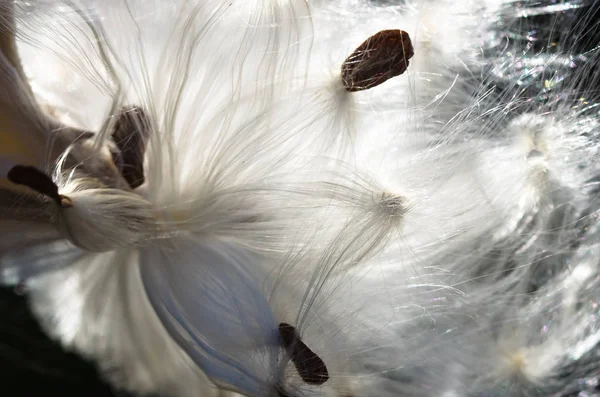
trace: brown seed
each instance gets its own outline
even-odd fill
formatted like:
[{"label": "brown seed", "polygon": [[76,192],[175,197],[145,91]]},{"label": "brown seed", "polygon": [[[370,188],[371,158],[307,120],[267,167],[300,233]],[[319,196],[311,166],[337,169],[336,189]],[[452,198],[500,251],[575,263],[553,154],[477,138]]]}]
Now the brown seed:
[{"label": "brown seed", "polygon": [[342,66],[342,81],[348,92],[354,92],[369,89],[383,83],[389,79],[400,75],[405,72],[414,53],[410,37],[407,32],[400,30],[383,30],[367,39],[345,60]]},{"label": "brown seed", "polygon": [[150,127],[150,123],[146,114],[142,108],[135,106],[121,108],[115,123],[112,137],[120,152],[114,159],[123,177],[133,190],[142,185],[145,179],[143,165],[146,143],[148,136]]},{"label": "brown seed", "polygon": [[328,372],[325,364],[322,359],[302,342],[294,327],[282,322],[279,326],[279,331],[283,344],[286,349],[300,376],[306,383],[310,384],[319,385],[325,383],[329,378]]},{"label": "brown seed", "polygon": [[60,203],[63,208],[69,208],[73,207],[73,203],[72,201],[69,197],[62,195],[60,195]]},{"label": "brown seed", "polygon": [[63,204],[63,200],[68,206],[72,206],[71,200],[65,196],[60,195],[58,192],[58,187],[48,175],[34,167],[21,165],[16,165],[7,173],[7,179],[13,183],[26,186],[41,194],[53,199],[60,207],[67,207]]}]

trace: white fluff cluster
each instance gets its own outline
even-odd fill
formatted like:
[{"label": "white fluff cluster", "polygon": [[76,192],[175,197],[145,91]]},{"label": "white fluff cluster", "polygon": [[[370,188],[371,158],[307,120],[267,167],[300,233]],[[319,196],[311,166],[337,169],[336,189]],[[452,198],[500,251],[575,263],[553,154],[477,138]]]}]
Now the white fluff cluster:
[{"label": "white fluff cluster", "polygon": [[[0,0],[0,176],[4,178],[15,164],[33,165],[47,173],[72,205],[65,208],[5,179],[0,182],[0,283],[26,284],[33,309],[49,334],[82,355],[93,358],[115,386],[139,393],[157,392],[170,396],[223,396],[236,393],[251,397],[334,396],[338,397],[565,396],[595,387],[600,368],[596,350],[600,337],[600,226],[598,218],[599,136],[593,84],[585,85],[576,77],[591,73],[582,67],[543,102],[526,81],[546,73],[546,93],[566,75],[561,67],[578,61],[568,47],[541,54],[511,46],[511,38],[497,33],[527,12],[534,15],[594,6],[582,1],[543,6],[508,0],[242,0],[38,0],[34,2]],[[402,29],[411,36],[415,54],[406,72],[368,91],[347,92],[340,75],[344,59],[369,37],[384,29]],[[116,143],[111,137],[121,109],[133,105],[146,111],[148,135],[143,160],[145,183],[131,189],[115,162]],[[305,344],[326,363],[329,379],[317,385],[304,381],[277,333],[279,323],[293,324]],[[586,60],[591,65],[598,52],[589,51]],[[579,32],[573,24],[566,35]]]}]

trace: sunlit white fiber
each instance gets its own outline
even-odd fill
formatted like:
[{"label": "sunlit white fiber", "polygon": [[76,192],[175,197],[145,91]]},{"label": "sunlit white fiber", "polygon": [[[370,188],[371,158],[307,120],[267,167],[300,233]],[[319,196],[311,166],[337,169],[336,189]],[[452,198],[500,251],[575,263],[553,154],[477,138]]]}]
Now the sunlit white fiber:
[{"label": "sunlit white fiber", "polygon": [[[598,121],[593,66],[598,49],[579,54],[570,36],[586,35],[571,23],[558,41],[531,39],[521,48],[509,31],[528,15],[552,15],[558,8],[541,2],[427,0],[398,2],[362,0],[39,1],[34,3],[0,0],[0,176],[19,164],[33,165],[51,177],[70,207],[3,179],[0,188],[0,282],[5,285],[26,283],[33,309],[49,334],[68,347],[94,360],[114,386],[136,392],[183,396],[241,394],[253,397],[339,396],[561,396],[580,391],[597,377],[598,311]],[[367,38],[384,29],[401,29],[409,33],[415,52],[406,73],[368,91],[349,93],[340,79],[342,62]],[[118,163],[119,147],[111,136],[125,108],[142,108],[148,120],[135,126],[148,135],[142,160],[145,183],[132,188]],[[281,322],[293,325],[304,343],[325,362],[330,379],[318,385],[305,382],[277,332]],[[590,7],[590,2],[576,1],[560,11]]]}]

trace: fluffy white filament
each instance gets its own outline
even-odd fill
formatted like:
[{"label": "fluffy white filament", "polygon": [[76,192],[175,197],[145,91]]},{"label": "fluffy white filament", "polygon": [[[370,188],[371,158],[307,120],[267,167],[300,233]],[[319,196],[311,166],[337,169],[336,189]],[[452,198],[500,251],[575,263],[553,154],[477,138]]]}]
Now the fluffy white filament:
[{"label": "fluffy white filament", "polygon": [[[219,396],[230,392],[250,396],[427,396],[536,395],[560,388],[560,375],[569,360],[584,360],[599,339],[583,305],[597,295],[598,233],[593,178],[597,176],[597,117],[573,111],[573,103],[552,103],[547,111],[485,85],[488,63],[482,59],[481,41],[491,32],[495,14],[505,13],[511,1],[408,1],[388,6],[365,0],[313,0],[77,1],[41,0],[34,3],[0,0],[2,52],[0,56],[0,171],[3,178],[15,164],[32,164],[48,174],[73,205],[67,209],[5,179],[0,182],[0,283],[27,283],[34,310],[48,333],[72,349],[95,360],[115,386],[141,393],[158,392],[173,396]],[[339,77],[343,60],[368,37],[383,29],[402,29],[410,33],[416,53],[406,73],[366,92],[348,93]],[[110,158],[116,147],[110,136],[121,108],[133,104],[145,110],[149,118],[147,148],[143,158],[145,184],[132,190]],[[283,322],[295,325],[304,342],[327,364],[330,379],[318,386],[303,381],[282,345],[276,326]]]}]

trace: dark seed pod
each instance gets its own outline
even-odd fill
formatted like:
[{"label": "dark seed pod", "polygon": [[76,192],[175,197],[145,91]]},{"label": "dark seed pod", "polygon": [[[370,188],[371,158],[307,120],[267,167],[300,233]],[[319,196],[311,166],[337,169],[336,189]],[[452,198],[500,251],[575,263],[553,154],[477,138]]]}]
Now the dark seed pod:
[{"label": "dark seed pod", "polygon": [[286,349],[299,374],[303,381],[309,384],[319,385],[325,383],[329,378],[328,372],[325,364],[322,359],[302,342],[294,327],[285,323],[281,323],[278,328],[283,345]]},{"label": "dark seed pod", "polygon": [[41,194],[46,196],[52,199],[60,206],[64,208],[72,207],[72,202],[68,197],[60,195],[58,192],[58,187],[48,175],[34,167],[30,166],[16,165],[7,173],[7,179],[13,183],[26,186]]},{"label": "dark seed pod", "polygon": [[367,39],[345,60],[342,66],[342,81],[348,92],[354,92],[369,89],[383,83],[389,79],[401,75],[406,71],[409,64],[409,60],[415,53],[408,33],[401,30],[383,30]]},{"label": "dark seed pod", "polygon": [[132,189],[134,189],[142,185],[145,180],[143,166],[146,144],[150,128],[150,124],[147,116],[145,112],[142,108],[135,106],[122,108],[120,111],[115,122],[112,137],[119,150],[119,152],[114,160],[119,168],[122,175]]}]

